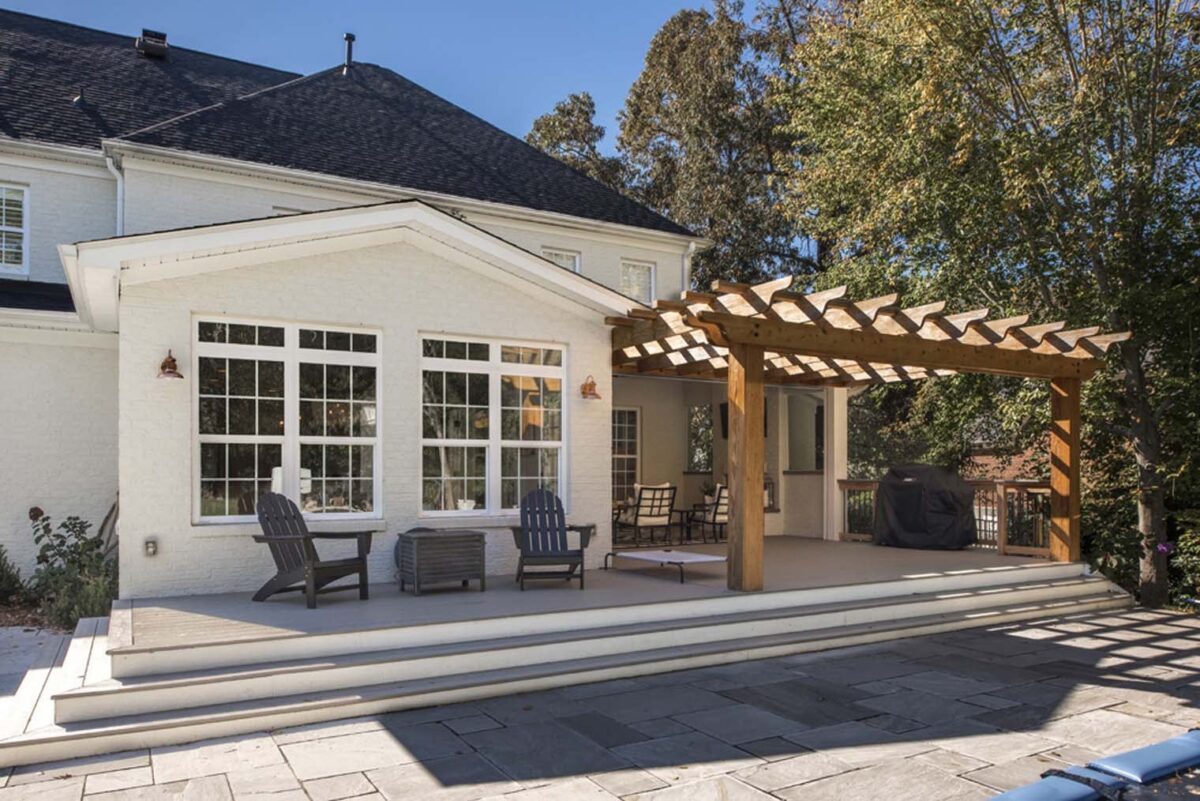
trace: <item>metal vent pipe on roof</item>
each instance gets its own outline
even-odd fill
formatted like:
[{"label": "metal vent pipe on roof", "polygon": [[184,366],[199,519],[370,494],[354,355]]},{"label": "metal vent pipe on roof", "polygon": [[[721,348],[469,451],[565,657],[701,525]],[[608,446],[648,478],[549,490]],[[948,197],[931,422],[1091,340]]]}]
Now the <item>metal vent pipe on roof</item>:
[{"label": "metal vent pipe on roof", "polygon": [[356,39],[355,34],[347,32],[343,35],[346,43],[345,50],[345,60],[343,70],[343,75],[348,74],[353,58],[353,45]]}]

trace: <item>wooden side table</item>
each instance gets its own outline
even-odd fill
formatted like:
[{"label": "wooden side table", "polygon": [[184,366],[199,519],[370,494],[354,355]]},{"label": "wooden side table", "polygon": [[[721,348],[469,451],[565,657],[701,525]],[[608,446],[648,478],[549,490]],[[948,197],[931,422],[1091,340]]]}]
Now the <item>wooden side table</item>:
[{"label": "wooden side table", "polygon": [[460,529],[435,530],[420,528],[399,533],[395,554],[398,571],[399,590],[404,591],[410,583],[414,595],[420,595],[422,588],[433,584],[456,581],[466,588],[471,580],[478,580],[480,592],[485,591],[485,534],[479,531]]}]

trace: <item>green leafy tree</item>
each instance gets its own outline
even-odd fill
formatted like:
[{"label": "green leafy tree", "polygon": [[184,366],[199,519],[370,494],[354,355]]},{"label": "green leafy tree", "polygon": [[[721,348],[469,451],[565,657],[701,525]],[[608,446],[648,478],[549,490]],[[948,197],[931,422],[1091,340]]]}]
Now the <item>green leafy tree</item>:
[{"label": "green leafy tree", "polygon": [[[1197,467],[1200,341],[1194,317],[1200,301],[1197,219],[1200,209],[1200,25],[1194,0],[1038,0],[990,3],[979,0],[842,0],[808,16],[776,98],[788,120],[788,133],[804,145],[787,156],[789,210],[809,235],[831,243],[839,257],[824,282],[846,281],[865,291],[904,289],[916,299],[945,297],[960,305],[988,305],[996,316],[1031,310],[1035,318],[1135,332],[1085,390],[1085,526],[1097,561],[1136,564],[1141,600],[1154,606],[1167,600],[1167,541],[1179,511],[1200,504]],[[1026,405],[1046,406],[1033,386],[966,390],[968,379],[939,380],[913,390],[911,403],[994,394],[972,404],[1001,430],[1028,431],[1045,422]],[[955,410],[930,413],[944,433],[955,421]]]},{"label": "green leafy tree", "polygon": [[770,97],[778,62],[772,55],[786,51],[767,30],[776,30],[774,17],[760,30],[746,20],[742,3],[718,0],[711,10],[682,10],[669,19],[652,40],[642,72],[633,85],[620,116],[619,150],[628,167],[631,191],[638,199],[713,241],[714,245],[694,259],[694,284],[706,287],[714,278],[754,281],[782,274],[810,273],[814,267],[794,221],[784,213],[776,174],[779,157],[792,149],[792,137],[782,126],[783,118]]},{"label": "green leafy tree", "polygon": [[624,167],[620,158],[602,155],[599,146],[605,135],[605,128],[595,122],[595,102],[588,92],[571,93],[566,99],[556,104],[552,111],[537,118],[525,138],[527,143],[551,155],[580,172],[612,188],[623,191],[626,187]]}]

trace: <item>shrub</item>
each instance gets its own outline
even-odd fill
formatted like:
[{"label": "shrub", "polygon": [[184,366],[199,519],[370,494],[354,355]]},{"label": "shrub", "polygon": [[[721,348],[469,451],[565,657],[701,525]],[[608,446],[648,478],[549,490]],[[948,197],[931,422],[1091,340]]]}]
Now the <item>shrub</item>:
[{"label": "shrub", "polygon": [[34,541],[39,547],[38,566],[30,583],[30,588],[48,622],[60,628],[72,629],[81,617],[107,616],[117,592],[117,564],[112,552],[112,546],[100,536],[89,533],[90,523],[74,516],[65,519],[55,527],[50,517],[36,506],[29,511]]},{"label": "shrub", "polygon": [[27,599],[27,589],[21,577],[19,569],[11,562],[3,545],[0,545],[0,604],[19,604]]}]

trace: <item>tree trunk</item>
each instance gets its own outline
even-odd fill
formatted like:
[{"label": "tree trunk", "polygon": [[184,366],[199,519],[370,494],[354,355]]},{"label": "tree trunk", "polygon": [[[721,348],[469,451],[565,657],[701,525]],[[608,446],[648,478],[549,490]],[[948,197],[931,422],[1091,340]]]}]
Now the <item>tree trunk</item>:
[{"label": "tree trunk", "polygon": [[1138,471],[1138,526],[1142,548],[1139,575],[1139,600],[1145,606],[1153,608],[1162,606],[1168,602],[1168,580],[1167,555],[1159,550],[1158,546],[1167,542],[1164,486],[1161,477],[1161,444],[1156,417],[1151,407],[1146,380],[1140,357],[1140,350],[1131,339],[1122,350],[1125,371],[1124,384],[1125,403],[1132,418],[1132,443]]}]

